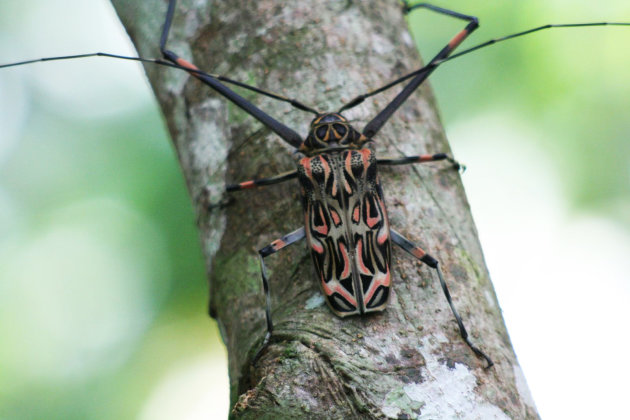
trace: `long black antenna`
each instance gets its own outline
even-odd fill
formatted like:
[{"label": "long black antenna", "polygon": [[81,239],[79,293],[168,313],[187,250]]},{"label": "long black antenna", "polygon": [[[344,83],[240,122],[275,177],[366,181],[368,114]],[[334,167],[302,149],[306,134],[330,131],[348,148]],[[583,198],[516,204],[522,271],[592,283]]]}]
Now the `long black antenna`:
[{"label": "long black antenna", "polygon": [[345,104],[340,108],[339,112],[352,108],[362,103],[365,99],[378,94],[411,78],[420,74],[428,72],[446,62],[462,56],[485,47],[505,41],[547,29],[554,28],[594,27],[595,26],[630,26],[630,23],[624,22],[595,22],[591,23],[551,24],[544,25],[498,38],[491,39],[457,53],[431,63],[419,69],[405,75],[379,88],[358,96]]},{"label": "long black antenna", "polygon": [[303,104],[298,101],[254,86],[248,85],[242,82],[220,75],[204,72],[198,69],[193,70],[171,62],[160,59],[155,59],[138,57],[102,52],[89,53],[61,56],[46,57],[4,64],[0,64],[0,69],[25,65],[41,62],[59,61],[77,59],[96,57],[105,57],[145,63],[149,63],[174,68],[201,75],[214,78],[220,81],[244,88],[280,101],[286,102],[298,109],[318,115],[318,111]]},{"label": "long black antenna", "polygon": [[[203,73],[196,73],[197,67],[183,60],[174,53],[166,49],[166,45],[175,12],[176,0],[170,0],[168,6],[164,24],[160,39],[160,50],[163,56],[171,62],[178,64],[179,67],[185,70],[189,70],[202,80]],[[295,99],[289,98],[263,89],[230,79],[224,76],[209,74],[208,75],[218,80],[232,84],[278,100],[286,102],[298,109],[319,115],[318,111],[301,103]],[[183,65],[177,61],[180,60],[188,65]],[[192,65],[194,69],[190,67]]]},{"label": "long black antenna", "polygon": [[[167,40],[175,10],[176,0],[170,0],[168,6],[167,13],[160,39],[160,51],[165,59],[190,71],[190,74],[194,76],[208,86],[245,111],[279,136],[286,142],[294,147],[299,148],[302,143],[302,139],[299,134],[287,126],[281,123],[223,84],[218,79],[202,73],[197,72],[199,69],[192,63],[180,57],[172,51],[166,49]],[[296,101],[288,100],[289,103],[296,103],[299,109],[308,110],[312,109]],[[257,88],[242,84],[239,86],[250,88],[253,90]],[[266,94],[264,91],[258,89],[259,93]],[[273,94],[277,97],[282,96]]]}]

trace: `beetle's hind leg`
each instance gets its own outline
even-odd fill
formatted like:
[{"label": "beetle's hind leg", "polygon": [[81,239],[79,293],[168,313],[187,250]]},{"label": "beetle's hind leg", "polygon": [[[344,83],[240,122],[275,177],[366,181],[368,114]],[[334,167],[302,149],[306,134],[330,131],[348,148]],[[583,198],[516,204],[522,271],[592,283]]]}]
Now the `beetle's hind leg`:
[{"label": "beetle's hind leg", "polygon": [[270,244],[259,250],[259,259],[262,279],[266,302],[265,311],[266,315],[267,331],[262,343],[260,347],[255,354],[252,360],[252,364],[255,366],[263,351],[269,343],[273,330],[273,325],[271,317],[271,299],[267,271],[264,259],[265,258],[273,254],[294,243],[299,241],[305,237],[305,228],[302,227],[274,241]]},{"label": "beetle's hind leg", "polygon": [[460,334],[462,338],[473,352],[478,356],[486,360],[487,364],[486,369],[490,368],[495,363],[483,351],[471,343],[469,339],[468,333],[464,325],[461,317],[454,306],[449,290],[445,282],[437,260],[433,257],[417,246],[400,234],[392,229],[390,229],[391,238],[393,242],[414,257],[436,270],[442,289],[458,325]]}]

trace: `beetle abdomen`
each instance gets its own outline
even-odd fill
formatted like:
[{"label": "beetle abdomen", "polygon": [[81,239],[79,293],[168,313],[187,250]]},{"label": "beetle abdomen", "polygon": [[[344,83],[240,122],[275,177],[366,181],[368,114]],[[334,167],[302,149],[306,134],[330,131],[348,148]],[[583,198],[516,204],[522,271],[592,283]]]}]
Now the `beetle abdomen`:
[{"label": "beetle abdomen", "polygon": [[331,309],[340,317],[383,310],[387,304],[391,282],[391,249],[388,220],[381,187],[378,181],[376,160],[372,151],[368,149],[359,149],[318,155],[304,158],[298,164],[298,175],[302,190],[306,236],[321,288]]}]

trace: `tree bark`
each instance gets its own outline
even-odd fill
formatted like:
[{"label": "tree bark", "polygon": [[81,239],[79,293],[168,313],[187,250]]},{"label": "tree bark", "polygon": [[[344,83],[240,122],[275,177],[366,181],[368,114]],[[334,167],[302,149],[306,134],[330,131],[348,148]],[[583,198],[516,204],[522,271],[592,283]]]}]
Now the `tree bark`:
[{"label": "tree bark", "polygon": [[[265,333],[264,302],[256,250],[303,224],[297,181],[233,194],[232,204],[207,211],[204,202],[221,203],[225,179],[234,182],[270,176],[296,167],[289,147],[254,120],[184,72],[148,64],[146,70],[167,122],[198,217],[200,233],[210,279],[210,313],[217,321],[228,351],[233,418],[479,418],[539,418],[514,354],[487,271],[459,175],[441,163],[380,169],[392,226],[439,259],[455,303],[475,343],[493,358],[496,366],[487,370],[461,339],[434,272],[394,248],[394,289],[387,311],[377,315],[339,319],[324,304],[304,242],[268,258],[275,331],[256,368],[249,364]],[[299,0],[285,3],[277,0],[216,2],[205,0],[188,0],[178,3],[168,47],[207,72],[219,74],[292,97],[323,111],[338,109],[342,103],[421,66],[397,1],[391,0],[355,1]],[[378,156],[449,152],[430,89],[425,83],[374,138]],[[140,2],[112,0],[141,57],[158,57],[160,33],[167,1],[147,0]],[[306,134],[311,116],[278,101],[244,92],[244,96],[296,131]],[[345,113],[359,131],[400,89],[396,88]]]}]

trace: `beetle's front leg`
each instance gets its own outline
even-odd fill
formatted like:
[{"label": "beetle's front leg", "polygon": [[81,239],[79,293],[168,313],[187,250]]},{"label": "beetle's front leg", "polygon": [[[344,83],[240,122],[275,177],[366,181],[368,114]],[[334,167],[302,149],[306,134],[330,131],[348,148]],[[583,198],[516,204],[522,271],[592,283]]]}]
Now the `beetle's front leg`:
[{"label": "beetle's front leg", "polygon": [[299,241],[305,237],[305,228],[302,227],[274,241],[270,244],[259,250],[259,257],[263,287],[266,299],[266,305],[265,309],[266,313],[267,332],[261,345],[252,360],[252,365],[256,364],[263,351],[269,343],[273,329],[273,325],[271,317],[271,299],[270,295],[268,277],[264,258],[275,253],[292,244]]},{"label": "beetle's front leg", "polygon": [[233,192],[241,190],[276,184],[284,182],[292,179],[297,177],[297,171],[293,170],[276,175],[272,177],[266,178],[261,178],[247,181],[236,184],[230,184],[226,185],[226,192]]},{"label": "beetle's front leg", "polygon": [[[260,178],[242,182],[235,184],[227,184],[224,191],[228,193],[265,186],[277,184],[293,179],[297,177],[297,171],[290,171],[266,178]],[[212,201],[211,198],[212,193],[211,189],[208,185],[199,196],[198,201],[205,209],[209,211],[215,208],[219,208],[224,207],[231,202],[231,198],[224,195],[218,200]]]}]

